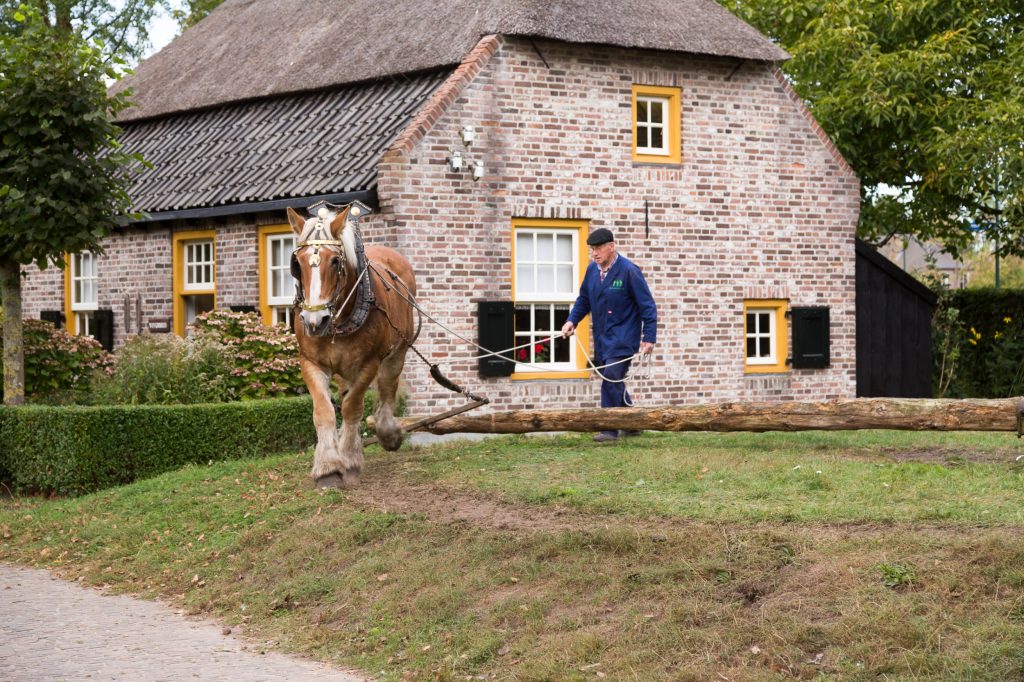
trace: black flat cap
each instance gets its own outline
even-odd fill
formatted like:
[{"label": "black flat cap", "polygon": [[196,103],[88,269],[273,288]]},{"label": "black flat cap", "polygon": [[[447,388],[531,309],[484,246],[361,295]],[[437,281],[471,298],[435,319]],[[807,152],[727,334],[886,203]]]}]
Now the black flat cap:
[{"label": "black flat cap", "polygon": [[595,246],[614,241],[613,235],[611,231],[605,228],[598,228],[589,235],[587,239],[587,244],[591,246]]}]

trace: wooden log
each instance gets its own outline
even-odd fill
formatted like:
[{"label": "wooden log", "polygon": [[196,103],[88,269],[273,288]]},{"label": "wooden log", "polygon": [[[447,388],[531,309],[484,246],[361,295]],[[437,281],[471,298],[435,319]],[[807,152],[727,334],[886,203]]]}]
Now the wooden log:
[{"label": "wooden log", "polygon": [[[599,409],[525,410],[450,417],[425,428],[435,434],[460,433],[517,433],[563,431],[590,432],[613,430],[752,432],[779,431],[880,429],[934,431],[998,431],[1019,432],[1018,416],[1024,408],[1024,398],[986,400],[865,398],[861,399],[839,399],[820,402],[736,402],[705,405]],[[414,417],[400,420],[403,425],[415,422]]]}]

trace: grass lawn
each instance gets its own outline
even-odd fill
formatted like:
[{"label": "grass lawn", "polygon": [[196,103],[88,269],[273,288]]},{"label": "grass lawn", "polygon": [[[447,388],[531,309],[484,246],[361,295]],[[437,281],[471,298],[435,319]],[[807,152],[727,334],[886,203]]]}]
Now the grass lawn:
[{"label": "grass lawn", "polygon": [[512,437],[387,453],[372,449],[360,490],[314,492],[309,481],[310,453],[189,468],[133,485],[71,500],[11,499],[0,501],[0,560],[41,566],[109,589],[162,597],[237,625],[256,642],[361,669],[383,680],[543,680],[1024,679],[1024,456],[1014,435],[851,432],[786,434],[648,434],[610,446],[595,445],[588,436]]}]

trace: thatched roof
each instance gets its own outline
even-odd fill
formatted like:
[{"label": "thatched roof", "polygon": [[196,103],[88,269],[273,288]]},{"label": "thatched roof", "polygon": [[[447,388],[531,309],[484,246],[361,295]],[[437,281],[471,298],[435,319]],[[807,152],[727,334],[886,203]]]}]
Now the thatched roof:
[{"label": "thatched roof", "polygon": [[484,34],[499,34],[548,38],[557,40],[774,61],[786,59],[787,53],[712,0],[394,0],[384,3],[373,0],[226,0],[219,8],[138,67],[137,72],[116,87],[133,86],[135,107],[120,115],[123,122],[263,97],[323,88],[457,64]]}]

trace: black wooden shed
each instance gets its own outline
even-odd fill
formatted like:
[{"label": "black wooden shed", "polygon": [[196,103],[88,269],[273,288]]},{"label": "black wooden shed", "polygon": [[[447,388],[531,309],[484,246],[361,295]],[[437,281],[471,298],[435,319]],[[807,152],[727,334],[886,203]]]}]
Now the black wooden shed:
[{"label": "black wooden shed", "polygon": [[929,289],[858,238],[856,245],[856,365],[858,397],[932,397],[931,322],[938,297]]}]

